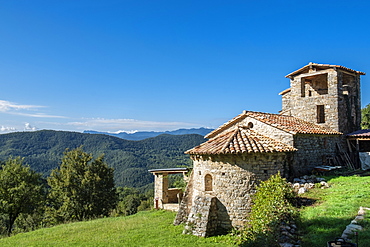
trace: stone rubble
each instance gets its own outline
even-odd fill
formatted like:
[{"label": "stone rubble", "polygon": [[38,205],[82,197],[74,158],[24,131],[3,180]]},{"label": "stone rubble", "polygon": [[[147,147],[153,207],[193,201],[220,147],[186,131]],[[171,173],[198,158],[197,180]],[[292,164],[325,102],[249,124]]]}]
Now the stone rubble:
[{"label": "stone rubble", "polygon": [[290,183],[296,193],[301,194],[302,194],[313,188],[315,188],[318,186],[323,189],[328,188],[330,187],[324,178],[316,177],[315,175],[311,175],[311,176],[306,175],[304,176],[299,178],[295,178],[293,179],[293,183]]},{"label": "stone rubble", "polygon": [[297,230],[298,232],[297,226],[293,223],[288,224],[284,222],[282,222],[282,224],[280,226],[280,230],[279,245],[282,247],[300,247],[300,242],[298,239]]},{"label": "stone rubble", "polygon": [[341,238],[345,239],[347,241],[351,241],[350,237],[354,236],[355,233],[363,230],[362,226],[357,223],[361,222],[365,217],[366,211],[370,211],[370,208],[362,207],[360,207],[357,215],[354,220],[352,220],[350,224],[346,226],[346,228],[343,232]]},{"label": "stone rubble", "polygon": [[[292,183],[290,183],[296,193],[302,194],[313,188],[317,188],[318,187],[324,189],[330,187],[324,178],[317,177],[313,175],[310,176],[306,175],[299,178],[294,178]],[[279,245],[282,247],[300,247],[300,240],[298,240],[297,226],[294,224],[287,224],[283,222],[280,228],[280,232]]]}]

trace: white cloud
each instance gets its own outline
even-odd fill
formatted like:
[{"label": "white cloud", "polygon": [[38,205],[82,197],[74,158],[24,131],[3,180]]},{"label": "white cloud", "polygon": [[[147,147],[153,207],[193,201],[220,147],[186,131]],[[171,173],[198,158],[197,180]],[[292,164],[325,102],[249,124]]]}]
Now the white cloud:
[{"label": "white cloud", "polygon": [[43,106],[29,105],[21,105],[7,101],[3,100],[0,100],[0,112],[7,112],[15,110],[30,110],[40,108]]},{"label": "white cloud", "polygon": [[66,117],[54,115],[50,115],[43,113],[38,112],[36,113],[30,113],[27,111],[34,111],[39,109],[40,108],[45,108],[45,106],[29,105],[22,105],[8,101],[2,100],[0,100],[0,112],[14,115],[18,115],[30,117],[45,118],[66,118]]},{"label": "white cloud", "polygon": [[6,132],[4,133],[16,131],[18,130],[14,127],[9,127],[1,126],[0,131],[2,132]]},{"label": "white cloud", "polygon": [[33,131],[37,130],[37,128],[30,125],[32,124],[29,123],[25,123],[24,130],[29,131]]}]

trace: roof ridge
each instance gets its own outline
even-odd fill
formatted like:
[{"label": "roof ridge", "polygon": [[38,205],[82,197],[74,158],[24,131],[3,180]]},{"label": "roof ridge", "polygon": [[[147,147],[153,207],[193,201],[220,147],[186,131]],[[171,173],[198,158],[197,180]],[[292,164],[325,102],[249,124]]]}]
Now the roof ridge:
[{"label": "roof ridge", "polygon": [[[229,137],[220,151],[220,152],[224,152],[227,147],[228,147],[230,143],[238,133],[240,131],[238,127],[230,137]],[[232,132],[231,130],[230,132]]]},{"label": "roof ridge", "polygon": [[285,76],[287,78],[291,77],[293,75],[297,74],[301,71],[310,66],[326,67],[333,68],[338,68],[362,75],[365,75],[366,73],[359,71],[354,70],[344,66],[340,65],[324,64],[309,62],[308,64],[292,72]]}]

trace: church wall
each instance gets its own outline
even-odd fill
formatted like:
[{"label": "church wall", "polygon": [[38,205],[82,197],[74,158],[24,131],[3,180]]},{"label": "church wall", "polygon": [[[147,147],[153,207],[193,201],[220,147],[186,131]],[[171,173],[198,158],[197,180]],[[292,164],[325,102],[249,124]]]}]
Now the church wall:
[{"label": "church wall", "polygon": [[[238,228],[244,225],[247,221],[247,216],[250,212],[251,200],[251,195],[255,192],[254,187],[259,181],[268,179],[272,174],[276,174],[279,170],[283,175],[288,166],[287,161],[286,153],[263,154],[236,155],[222,155],[212,156],[192,157],[194,160],[192,194],[193,192],[191,204],[194,205],[194,199],[203,195],[208,195],[216,197],[225,209],[218,212],[218,227],[225,228],[235,227]],[[206,176],[212,176],[212,187],[210,191],[207,183]]]},{"label": "church wall", "polygon": [[262,135],[269,137],[273,139],[284,143],[288,145],[293,146],[293,136],[292,134],[262,122],[250,117],[248,117],[241,121],[242,125],[247,126],[250,121],[254,125],[251,129],[257,132]]},{"label": "church wall", "polygon": [[336,154],[336,144],[340,145],[341,141],[341,136],[311,135],[306,135],[298,134],[294,136],[294,146],[299,150],[293,153],[294,159],[291,176],[298,176],[308,174],[312,171],[314,167],[324,165],[328,165],[328,159],[333,158]]}]

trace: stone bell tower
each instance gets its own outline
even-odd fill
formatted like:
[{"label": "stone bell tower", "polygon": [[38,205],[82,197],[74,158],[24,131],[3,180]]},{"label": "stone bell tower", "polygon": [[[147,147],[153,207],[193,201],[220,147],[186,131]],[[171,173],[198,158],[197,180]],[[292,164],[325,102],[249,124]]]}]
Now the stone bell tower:
[{"label": "stone bell tower", "polygon": [[311,63],[285,76],[290,79],[290,87],[279,94],[282,95],[282,109],[281,114],[285,115],[289,115],[336,130],[345,134],[353,132],[360,129],[361,117],[360,80],[360,75],[365,75],[364,72],[357,71],[338,65]]}]

